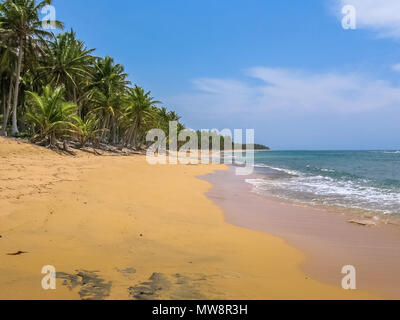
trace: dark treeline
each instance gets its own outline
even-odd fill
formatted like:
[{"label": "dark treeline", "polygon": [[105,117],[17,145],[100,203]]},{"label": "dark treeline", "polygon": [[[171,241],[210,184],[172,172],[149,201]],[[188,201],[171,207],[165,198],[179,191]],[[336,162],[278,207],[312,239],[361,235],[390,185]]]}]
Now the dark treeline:
[{"label": "dark treeline", "polygon": [[222,135],[218,132],[211,130],[210,131],[198,130],[197,132],[196,130],[198,142],[198,149],[202,149],[207,146],[210,151],[214,147],[219,144],[219,149],[222,150],[234,150],[234,149],[238,150],[242,149],[243,150],[247,149],[258,150],[269,150],[269,147],[259,144],[250,145],[234,143],[231,136],[226,136]]},{"label": "dark treeline", "polygon": [[[135,148],[139,148],[144,144],[146,131],[151,128],[161,128],[168,132],[168,121],[179,121],[180,117],[173,111],[169,111],[151,96],[150,92],[129,82],[123,66],[116,63],[112,57],[97,57],[93,49],[87,47],[83,41],[77,38],[73,30],[56,35],[43,28],[38,14],[44,6],[51,4],[51,0],[38,1],[32,0],[0,0],[0,95],[1,135],[29,137],[33,142],[55,148],[61,142],[74,141],[81,147],[90,144],[104,143]],[[55,28],[63,29],[63,22],[54,21]],[[183,130],[183,125],[179,123],[178,130]]]}]

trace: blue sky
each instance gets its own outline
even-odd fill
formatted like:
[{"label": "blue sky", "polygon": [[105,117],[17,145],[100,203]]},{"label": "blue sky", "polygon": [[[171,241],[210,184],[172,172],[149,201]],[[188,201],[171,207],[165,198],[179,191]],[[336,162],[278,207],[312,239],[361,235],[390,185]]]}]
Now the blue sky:
[{"label": "blue sky", "polygon": [[[131,81],[151,90],[155,97],[181,114],[186,125],[193,129],[255,128],[257,142],[269,145],[275,149],[400,149],[400,14],[400,0],[310,0],[304,1],[282,0],[250,0],[246,1],[230,0],[161,0],[155,1],[117,0],[54,0],[58,19],[64,21],[67,28],[73,28],[89,47],[97,48],[97,56],[110,55],[125,66]],[[344,4],[353,4],[357,13],[357,30],[342,29],[340,10]]]}]

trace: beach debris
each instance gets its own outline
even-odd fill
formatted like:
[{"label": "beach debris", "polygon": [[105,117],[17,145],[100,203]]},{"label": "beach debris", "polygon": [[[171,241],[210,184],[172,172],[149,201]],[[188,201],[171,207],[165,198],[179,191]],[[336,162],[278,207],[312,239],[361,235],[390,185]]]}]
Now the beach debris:
[{"label": "beach debris", "polygon": [[20,251],[18,251],[14,253],[7,253],[7,255],[12,256],[16,256],[24,254],[26,254],[29,252]]},{"label": "beach debris", "polygon": [[103,300],[109,296],[112,284],[112,281],[107,282],[98,275],[98,271],[77,270],[75,274],[70,274],[62,272],[57,272],[56,277],[60,279],[64,279],[63,284],[65,286],[71,291],[77,287],[81,288],[77,291],[82,301],[83,300]]},{"label": "beach debris", "polygon": [[352,219],[353,220],[348,220],[349,223],[356,224],[362,226],[367,226],[369,227],[376,226],[376,223],[372,221],[368,220],[364,220]]}]

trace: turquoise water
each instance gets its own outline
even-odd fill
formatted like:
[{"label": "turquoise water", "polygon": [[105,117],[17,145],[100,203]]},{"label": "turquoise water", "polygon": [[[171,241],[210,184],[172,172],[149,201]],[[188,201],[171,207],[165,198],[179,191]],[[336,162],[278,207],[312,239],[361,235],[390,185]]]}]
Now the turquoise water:
[{"label": "turquoise water", "polygon": [[255,157],[256,170],[259,178],[255,179],[248,179],[247,182],[253,184],[258,193],[272,195],[283,199],[318,205],[335,206],[372,211],[389,215],[400,215],[400,151],[273,151],[269,152],[256,152]]}]

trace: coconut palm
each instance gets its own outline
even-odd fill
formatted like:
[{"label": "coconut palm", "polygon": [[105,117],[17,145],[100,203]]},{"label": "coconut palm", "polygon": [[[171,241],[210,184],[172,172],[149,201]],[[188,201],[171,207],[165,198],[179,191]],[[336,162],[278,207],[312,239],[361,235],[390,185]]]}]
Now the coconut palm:
[{"label": "coconut palm", "polygon": [[97,59],[94,65],[93,84],[90,86],[92,103],[94,107],[91,111],[97,114],[101,121],[102,135],[102,139],[105,143],[105,135],[106,129],[115,135],[117,131],[117,120],[126,101],[125,95],[130,82],[126,80],[128,75],[124,72],[123,66],[119,64],[115,64],[113,59],[109,57],[102,59]]},{"label": "coconut palm", "polygon": [[135,149],[138,144],[138,136],[142,127],[153,120],[154,120],[154,116],[153,109],[155,105],[161,103],[160,101],[156,101],[151,95],[150,91],[147,92],[142,88],[136,85],[129,92],[127,96],[129,103],[124,111],[122,118],[125,124],[126,130],[126,140],[128,144],[131,144]]},{"label": "coconut palm", "polygon": [[[21,130],[24,134],[32,136],[34,141],[54,146],[59,138],[77,139],[82,146],[94,141],[136,147],[142,145],[147,131],[153,128],[161,128],[168,133],[170,121],[179,121],[180,117],[175,112],[155,106],[159,103],[139,86],[132,88],[122,65],[116,64],[111,57],[100,58],[92,56],[93,50],[88,48],[83,41],[78,40],[73,30],[56,36],[44,29],[38,15],[39,11],[53,2],[49,0],[0,0],[0,119],[3,123],[0,134],[5,135],[10,116],[12,115],[12,126],[11,131],[14,136],[18,133],[17,118]],[[62,29],[62,23],[55,21],[55,26]],[[182,129],[183,125],[179,123],[178,127]]]},{"label": "coconut palm", "polygon": [[[166,107],[161,107],[163,108],[155,108],[156,118],[156,127],[162,130],[166,135],[166,140],[169,136],[169,125],[171,121],[177,121],[179,124],[179,121],[181,118],[176,112],[172,111],[168,111]],[[178,133],[184,129],[183,125],[181,126],[178,124]]]},{"label": "coconut palm", "polygon": [[44,65],[39,68],[40,72],[42,78],[46,78],[49,82],[55,86],[64,85],[66,89],[66,99],[73,101],[77,105],[84,92],[81,88],[85,88],[92,77],[92,66],[94,61],[94,57],[90,55],[95,49],[87,49],[83,41],[76,39],[75,31],[72,31],[60,34],[54,40],[49,42],[48,46],[49,48]]},{"label": "coconut palm", "polygon": [[78,116],[74,116],[73,119],[74,120],[71,124],[71,128],[70,132],[75,135],[79,143],[79,147],[81,148],[85,147],[87,143],[92,142],[92,143],[98,141],[99,134],[102,130],[99,127],[99,119],[92,114],[84,120]]},{"label": "coconut palm", "polygon": [[76,105],[64,100],[64,87],[58,87],[55,89],[48,85],[43,90],[43,95],[39,96],[38,93],[27,91],[29,108],[26,116],[27,120],[32,123],[35,133],[32,140],[36,142],[47,143],[48,146],[55,147],[58,139],[67,134],[71,128],[71,123],[76,113]]},{"label": "coconut palm", "polygon": [[[37,3],[36,0],[5,0],[1,9],[3,14],[0,17],[0,38],[10,43],[15,42],[17,43],[17,48],[18,56],[15,73],[15,82],[12,113],[13,111],[12,128],[12,135],[18,134],[17,117],[17,109],[19,93],[21,71],[22,71],[25,48],[28,42],[32,43],[33,42],[45,43],[45,39],[51,37],[51,33],[42,29],[42,22],[39,18],[39,11],[47,5],[51,4],[53,0],[42,0]],[[58,29],[63,27],[62,23],[58,21],[53,22]]]}]

